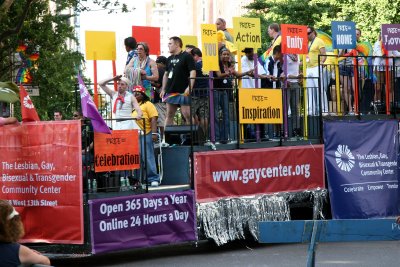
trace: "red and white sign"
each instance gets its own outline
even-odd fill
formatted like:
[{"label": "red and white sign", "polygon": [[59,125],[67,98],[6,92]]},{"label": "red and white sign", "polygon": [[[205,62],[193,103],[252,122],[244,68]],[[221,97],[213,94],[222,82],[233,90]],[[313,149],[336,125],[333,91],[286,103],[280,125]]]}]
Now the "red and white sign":
[{"label": "red and white sign", "polygon": [[307,26],[299,25],[285,24],[281,24],[281,31],[282,37],[281,46],[282,44],[281,50],[283,54],[308,54],[308,45]]},{"label": "red and white sign", "polygon": [[284,192],[301,191],[319,188],[325,188],[323,150],[323,145],[314,145],[312,146],[300,146],[258,149],[238,150],[215,152],[199,152],[194,154],[195,164],[195,188],[197,202],[208,202],[217,200],[221,198],[273,193],[278,192]]},{"label": "red and white sign", "polygon": [[25,233],[22,242],[42,242],[72,244],[83,244],[83,211],[82,188],[81,121],[63,121],[61,122],[44,122],[24,123],[20,125],[10,125],[0,127],[0,145],[1,149],[0,158],[0,199],[8,199],[20,214],[24,225]]}]

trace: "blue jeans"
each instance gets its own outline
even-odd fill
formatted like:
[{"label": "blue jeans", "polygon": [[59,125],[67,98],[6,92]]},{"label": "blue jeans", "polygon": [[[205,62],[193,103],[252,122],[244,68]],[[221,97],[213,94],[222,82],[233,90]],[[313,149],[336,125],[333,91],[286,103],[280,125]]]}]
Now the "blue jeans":
[{"label": "blue jeans", "polygon": [[144,153],[143,140],[145,140],[146,144],[146,154],[147,174],[148,183],[155,182],[153,181],[159,182],[159,175],[157,171],[154,152],[154,147],[151,133],[148,133],[150,134],[140,136],[140,148],[141,162],[141,166],[144,167]]},{"label": "blue jeans", "polygon": [[[230,126],[229,117],[229,109],[228,94],[226,90],[222,91],[223,90],[215,90],[214,93],[214,109],[215,131],[215,135],[216,141],[227,141],[229,137]],[[220,126],[219,115],[219,109],[221,106],[222,114],[222,123]]]}]

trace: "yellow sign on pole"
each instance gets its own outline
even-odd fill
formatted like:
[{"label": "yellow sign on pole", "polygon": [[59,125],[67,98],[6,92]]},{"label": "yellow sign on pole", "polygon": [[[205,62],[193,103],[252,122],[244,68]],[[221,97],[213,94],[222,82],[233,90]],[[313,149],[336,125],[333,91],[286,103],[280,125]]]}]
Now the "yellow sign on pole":
[{"label": "yellow sign on pole", "polygon": [[242,124],[283,124],[282,92],[280,89],[253,89],[239,88],[239,122]]},{"label": "yellow sign on pole", "polygon": [[203,67],[203,71],[219,71],[218,52],[218,42],[216,24],[201,24],[202,46],[202,55]]},{"label": "yellow sign on pole", "polygon": [[233,17],[234,33],[234,43],[241,48],[255,48],[253,49],[261,48],[261,37],[260,18],[255,18]]},{"label": "yellow sign on pole", "polygon": [[116,37],[115,32],[91,31],[86,31],[85,36],[86,60],[116,60]]},{"label": "yellow sign on pole", "polygon": [[184,50],[186,45],[194,45],[196,48],[198,45],[198,40],[197,36],[185,35],[181,35],[180,38],[182,39],[183,45],[183,50]]}]

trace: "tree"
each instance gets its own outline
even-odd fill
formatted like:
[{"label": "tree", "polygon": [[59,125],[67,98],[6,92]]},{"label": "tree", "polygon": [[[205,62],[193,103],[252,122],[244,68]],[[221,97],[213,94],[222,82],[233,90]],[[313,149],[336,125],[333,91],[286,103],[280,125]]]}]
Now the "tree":
[{"label": "tree", "polygon": [[[63,111],[68,117],[75,107],[75,98],[76,76],[83,61],[82,54],[67,47],[67,41],[77,42],[71,20],[75,14],[64,14],[65,9],[71,9],[77,12],[84,10],[91,10],[88,8],[89,0],[57,0],[53,2],[46,0],[4,0],[0,5],[0,81],[8,81],[13,79],[20,63],[15,58],[16,50],[19,45],[25,44],[27,48],[26,55],[39,50],[39,57],[31,71],[32,77],[32,84],[40,87],[40,97],[31,97],[42,121],[52,117],[53,111],[57,109]],[[91,1],[102,9],[107,9],[111,12],[121,11],[125,12],[129,10],[126,5],[121,5],[118,1],[98,0]],[[16,116],[20,114],[16,105]],[[55,5],[55,8],[51,8],[50,4]]]}]

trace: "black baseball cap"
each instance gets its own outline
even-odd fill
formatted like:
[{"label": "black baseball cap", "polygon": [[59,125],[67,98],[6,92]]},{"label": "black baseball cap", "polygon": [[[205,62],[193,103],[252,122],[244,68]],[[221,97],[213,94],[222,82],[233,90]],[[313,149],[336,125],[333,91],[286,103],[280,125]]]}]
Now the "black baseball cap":
[{"label": "black baseball cap", "polygon": [[167,58],[164,56],[159,56],[158,58],[157,56],[156,63],[163,63],[165,66],[167,63]]}]

